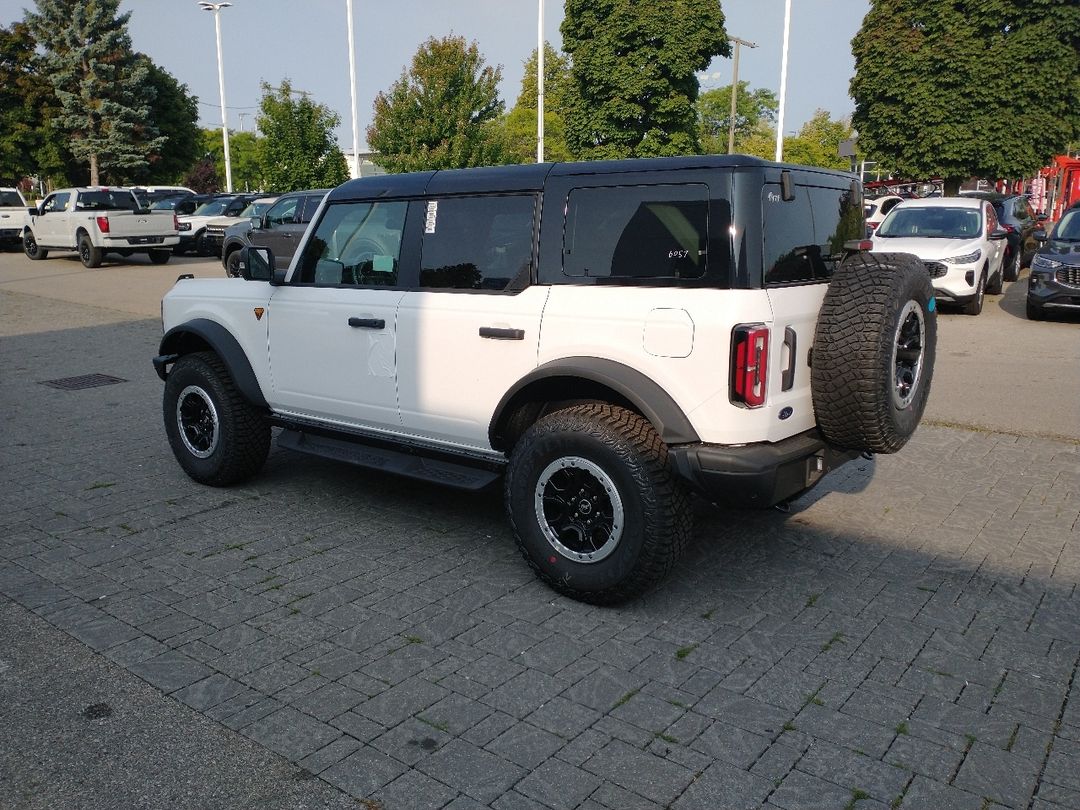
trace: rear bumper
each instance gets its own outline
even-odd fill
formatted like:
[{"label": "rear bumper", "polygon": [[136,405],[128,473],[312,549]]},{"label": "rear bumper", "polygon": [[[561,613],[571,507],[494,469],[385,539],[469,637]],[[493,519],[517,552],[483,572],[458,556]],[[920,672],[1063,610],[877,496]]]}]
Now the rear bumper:
[{"label": "rear bumper", "polygon": [[102,248],[108,250],[127,249],[136,250],[175,246],[179,241],[178,236],[155,236],[121,237],[104,236]]},{"label": "rear bumper", "polygon": [[672,447],[670,451],[677,474],[693,488],[710,500],[741,506],[768,507],[787,500],[816,485],[826,474],[860,455],[858,451],[838,450],[827,445],[815,429],[775,443],[760,443],[737,446],[698,444]]}]

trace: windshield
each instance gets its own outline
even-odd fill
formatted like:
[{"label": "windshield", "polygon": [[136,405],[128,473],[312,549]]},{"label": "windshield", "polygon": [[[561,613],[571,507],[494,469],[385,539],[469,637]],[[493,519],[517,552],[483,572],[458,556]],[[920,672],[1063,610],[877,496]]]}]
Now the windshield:
[{"label": "windshield", "polygon": [[136,210],[138,206],[137,201],[132,193],[126,189],[122,191],[89,191],[79,194],[75,206],[76,210]]},{"label": "windshield", "polygon": [[0,193],[0,206],[7,207],[24,207],[25,204],[18,194],[13,191],[4,191]]},{"label": "windshield", "polygon": [[877,231],[878,236],[889,238],[915,237],[922,238],[967,239],[976,238],[981,234],[981,212],[977,209],[971,209],[936,207],[911,207],[899,206],[889,214]]},{"label": "windshield", "polygon": [[200,206],[193,212],[193,216],[218,216],[224,214],[229,204],[230,200],[225,199],[221,200],[215,200],[207,202]]},{"label": "windshield", "polygon": [[1058,223],[1053,232],[1052,238],[1058,241],[1071,242],[1080,242],[1080,210],[1074,209],[1066,212]]},{"label": "windshield", "polygon": [[174,210],[181,201],[186,198],[180,197],[175,198],[166,198],[153,203],[151,207],[152,210]]},{"label": "windshield", "polygon": [[240,213],[239,217],[244,218],[261,217],[274,202],[252,202]]}]

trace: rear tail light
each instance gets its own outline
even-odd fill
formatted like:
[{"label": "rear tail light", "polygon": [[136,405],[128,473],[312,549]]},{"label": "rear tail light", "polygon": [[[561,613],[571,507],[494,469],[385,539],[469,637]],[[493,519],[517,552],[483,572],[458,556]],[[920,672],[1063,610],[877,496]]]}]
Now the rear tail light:
[{"label": "rear tail light", "polygon": [[97,216],[95,221],[100,232],[107,235],[110,231],[110,226],[108,216]]},{"label": "rear tail light", "polygon": [[866,223],[867,227],[871,230],[875,230],[877,228],[880,223],[878,222],[870,221]]},{"label": "rear tail light", "polygon": [[174,211],[173,218],[173,229],[177,231],[179,231],[179,223],[178,218],[176,213]]},{"label": "rear tail light", "polygon": [[769,340],[769,329],[763,325],[739,325],[733,330],[730,390],[731,402],[751,408],[761,407],[765,402],[766,398]]}]

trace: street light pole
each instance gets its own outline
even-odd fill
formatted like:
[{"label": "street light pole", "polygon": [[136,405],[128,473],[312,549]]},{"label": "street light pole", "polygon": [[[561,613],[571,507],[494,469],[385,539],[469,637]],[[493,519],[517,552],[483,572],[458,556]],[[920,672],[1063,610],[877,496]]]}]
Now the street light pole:
[{"label": "street light pole", "polygon": [[231,164],[226,109],[226,103],[223,64],[220,19],[220,10],[231,6],[231,2],[209,2],[202,0],[198,3],[202,9],[213,13],[215,21],[217,53],[219,73],[219,85],[222,121],[223,140],[227,191],[231,193],[233,189],[231,171]]},{"label": "street light pole", "polygon": [[775,159],[778,163],[782,160],[783,148],[783,132],[785,107],[790,27],[791,0],[785,0],[785,11],[782,58],[776,144],[775,153]]},{"label": "street light pole", "polygon": [[347,19],[350,75],[351,95],[351,117],[353,148],[352,163],[352,176],[355,178],[360,176],[358,144],[357,94],[354,37],[353,8],[353,0],[347,0]]},{"label": "street light pole", "polygon": [[538,0],[538,50],[537,73],[537,90],[538,94],[537,105],[537,163],[544,163],[544,84],[545,62],[544,13],[544,0]]},{"label": "street light pole", "polygon": [[734,149],[735,126],[737,111],[738,75],[740,46],[745,46],[751,48],[756,48],[757,44],[735,37],[730,37],[729,41],[733,42],[735,46],[733,58],[733,75],[731,95],[731,105],[729,129],[728,150],[728,154],[734,154]]}]

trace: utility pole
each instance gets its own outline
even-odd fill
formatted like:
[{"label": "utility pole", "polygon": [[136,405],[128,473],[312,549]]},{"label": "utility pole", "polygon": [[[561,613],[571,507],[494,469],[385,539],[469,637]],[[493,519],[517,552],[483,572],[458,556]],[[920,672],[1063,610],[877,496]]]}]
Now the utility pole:
[{"label": "utility pole", "polygon": [[538,94],[537,105],[537,163],[544,163],[544,83],[545,61],[544,14],[544,0],[538,0],[538,49],[537,72],[537,88]]},{"label": "utility pole", "polygon": [[729,40],[735,44],[733,59],[733,75],[731,93],[731,103],[728,146],[728,154],[734,154],[735,125],[737,112],[738,75],[740,46],[745,46],[751,48],[756,48],[757,44],[735,37],[730,37]]},{"label": "utility pole", "polygon": [[790,28],[791,0],[785,0],[785,12],[781,71],[779,105],[775,154],[775,160],[780,163],[783,153],[783,132],[785,108]]},{"label": "utility pole", "polygon": [[219,74],[219,85],[222,121],[223,140],[227,190],[230,194],[233,190],[231,170],[231,162],[227,121],[222,49],[220,21],[220,10],[231,6],[231,2],[208,2],[204,0],[198,3],[203,10],[212,12],[215,20],[216,39]]},{"label": "utility pole", "polygon": [[353,0],[347,0],[347,18],[350,76],[351,94],[351,117],[353,148],[352,161],[352,176],[356,178],[360,177],[360,161],[358,149],[357,88],[356,79],[353,10]]}]

